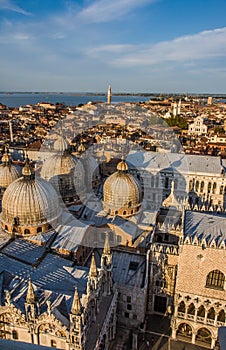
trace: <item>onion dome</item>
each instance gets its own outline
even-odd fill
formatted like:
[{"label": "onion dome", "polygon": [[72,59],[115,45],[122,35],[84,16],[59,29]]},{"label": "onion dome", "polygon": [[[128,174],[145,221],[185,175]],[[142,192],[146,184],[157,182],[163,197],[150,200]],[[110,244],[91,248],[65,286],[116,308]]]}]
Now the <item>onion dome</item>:
[{"label": "onion dome", "polygon": [[142,193],[141,186],[139,182],[133,175],[128,172],[128,164],[123,160],[117,165],[117,171],[108,178],[106,180],[104,184],[103,191],[104,198],[103,203],[104,208],[111,216],[118,215],[124,217],[136,214],[139,210],[141,205],[142,197]]},{"label": "onion dome", "polygon": [[57,223],[61,213],[57,194],[52,185],[43,179],[35,177],[33,169],[30,167],[28,157],[22,172],[23,176],[11,183],[4,193],[2,200],[2,206],[1,223],[4,230],[17,235],[33,235],[39,233],[43,233],[49,230],[54,225]]},{"label": "onion dome", "polygon": [[63,153],[63,152],[67,151],[70,147],[70,145],[68,141],[62,136],[58,136],[58,138],[54,143],[54,149],[55,151]]},{"label": "onion dome", "polygon": [[65,145],[69,145],[67,141],[60,136],[58,140],[54,144],[54,149],[56,152],[47,159],[44,163],[41,170],[41,177],[50,182],[54,187],[60,197],[66,202],[73,202],[78,199],[78,196],[81,192],[83,188],[84,171],[81,162],[79,161],[67,151],[69,147]]},{"label": "onion dome", "polygon": [[127,171],[128,169],[128,165],[123,159],[122,161],[118,163],[117,168],[118,171]]},{"label": "onion dome", "polygon": [[2,163],[0,166],[0,186],[2,189],[6,189],[9,185],[10,184],[21,176],[21,172],[19,168],[15,165],[12,164],[12,160],[11,157],[7,151],[6,150],[2,157]]},{"label": "onion dome", "polygon": [[87,192],[91,192],[100,185],[100,171],[99,164],[95,158],[91,155],[87,154],[83,157],[81,157],[81,162],[82,162],[85,173],[84,181],[86,190]]}]

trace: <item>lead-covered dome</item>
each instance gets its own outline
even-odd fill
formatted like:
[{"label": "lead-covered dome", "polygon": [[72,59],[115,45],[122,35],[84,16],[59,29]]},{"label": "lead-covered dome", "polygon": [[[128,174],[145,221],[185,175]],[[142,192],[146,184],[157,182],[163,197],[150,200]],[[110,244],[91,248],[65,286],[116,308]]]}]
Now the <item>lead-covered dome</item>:
[{"label": "lead-covered dome", "polygon": [[83,189],[84,171],[81,162],[68,151],[69,143],[60,135],[54,144],[54,149],[55,153],[48,158],[44,163],[41,170],[41,177],[50,182],[54,187],[58,194],[65,202],[69,202],[76,201],[79,195]]},{"label": "lead-covered dome", "polygon": [[6,190],[2,199],[2,206],[1,223],[4,230],[17,235],[31,235],[48,231],[51,227],[57,223],[61,213],[57,194],[52,185],[43,179],[35,177],[33,170],[30,166],[27,159],[26,164],[22,172],[23,176],[11,183]]},{"label": "lead-covered dome", "polygon": [[103,191],[103,205],[108,214],[113,216],[117,215],[125,217],[136,214],[139,210],[141,205],[142,197],[142,193],[141,186],[139,182],[133,175],[128,172],[128,165],[124,160],[119,163],[117,167],[117,171],[108,178],[106,180],[104,184]]},{"label": "lead-covered dome", "polygon": [[2,159],[2,163],[0,166],[0,188],[4,191],[10,184],[21,176],[21,172],[19,168],[15,165],[13,165],[11,157],[8,153],[7,151],[3,154]]}]

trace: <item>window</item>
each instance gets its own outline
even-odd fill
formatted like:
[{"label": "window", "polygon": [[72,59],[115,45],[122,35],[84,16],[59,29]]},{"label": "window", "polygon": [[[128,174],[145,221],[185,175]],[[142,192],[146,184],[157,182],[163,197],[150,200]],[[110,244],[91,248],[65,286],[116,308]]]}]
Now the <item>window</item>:
[{"label": "window", "polygon": [[212,270],[207,276],[206,283],[206,287],[219,289],[223,289],[224,287],[225,277],[223,273],[221,271],[217,270]]},{"label": "window", "polygon": [[127,296],[127,302],[130,303],[131,303],[131,296]]},{"label": "window", "polygon": [[212,192],[211,191],[211,186],[212,186],[210,182],[208,184],[208,193]]},{"label": "window", "polygon": [[115,236],[117,237],[117,243],[121,243],[122,239],[120,235]]},{"label": "window", "polygon": [[131,304],[127,304],[127,310],[131,311],[132,309],[132,305]]},{"label": "window", "polygon": [[24,232],[25,236],[26,235],[30,234],[30,230],[29,229],[25,229]]},{"label": "window", "polygon": [[154,311],[159,312],[164,314],[166,311],[167,299],[164,297],[155,295],[154,307]]},{"label": "window", "polygon": [[38,227],[37,229],[37,233],[41,233],[42,231],[42,227]]},{"label": "window", "polygon": [[189,305],[188,310],[188,314],[194,315],[195,313],[195,307],[193,303]]},{"label": "window", "polygon": [[56,348],[56,341],[55,340],[51,340],[51,347]]},{"label": "window", "polygon": [[185,312],[185,305],[184,301],[181,301],[178,308],[178,312],[186,313]]},{"label": "window", "polygon": [[165,188],[169,188],[169,178],[166,177],[165,180]]},{"label": "window", "polygon": [[200,187],[200,192],[203,193],[204,187],[204,181],[202,181]]},{"label": "window", "polygon": [[195,191],[198,192],[199,190],[199,181],[196,181],[195,186]]},{"label": "window", "polygon": [[136,271],[138,267],[139,263],[137,262],[131,261],[129,266],[129,270],[131,270]]},{"label": "window", "polygon": [[14,339],[18,339],[18,335],[17,331],[13,330],[12,333],[12,338]]}]

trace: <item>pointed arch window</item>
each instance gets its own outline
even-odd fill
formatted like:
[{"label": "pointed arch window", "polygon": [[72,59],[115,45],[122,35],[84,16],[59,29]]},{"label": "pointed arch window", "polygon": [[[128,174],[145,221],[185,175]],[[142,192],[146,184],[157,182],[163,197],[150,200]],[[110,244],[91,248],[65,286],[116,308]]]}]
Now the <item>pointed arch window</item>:
[{"label": "pointed arch window", "polygon": [[209,273],[207,276],[206,283],[206,287],[210,288],[223,289],[224,289],[225,277],[223,273],[221,271],[217,270],[214,270],[210,272]]},{"label": "pointed arch window", "polygon": [[195,186],[195,191],[198,192],[199,190],[199,181],[196,181]]},{"label": "pointed arch window", "polygon": [[204,189],[204,181],[201,181],[200,190],[201,193],[203,193]]}]

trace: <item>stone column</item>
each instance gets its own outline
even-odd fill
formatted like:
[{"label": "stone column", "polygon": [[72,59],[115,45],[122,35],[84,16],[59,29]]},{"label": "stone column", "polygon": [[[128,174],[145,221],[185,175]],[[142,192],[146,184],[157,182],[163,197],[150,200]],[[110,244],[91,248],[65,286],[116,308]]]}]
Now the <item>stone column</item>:
[{"label": "stone column", "polygon": [[197,317],[198,309],[197,307],[195,308],[194,321],[196,322],[197,321]]},{"label": "stone column", "polygon": [[210,311],[206,309],[205,311],[204,324],[207,324],[207,319],[208,311]]},{"label": "stone column", "polygon": [[178,313],[178,305],[177,303],[174,307],[174,317],[177,317]]},{"label": "stone column", "polygon": [[137,335],[138,334],[134,333],[132,335],[132,350],[137,350]]},{"label": "stone column", "polygon": [[38,334],[36,333],[34,333],[33,337],[34,341],[34,344],[39,344],[38,339]]},{"label": "stone column", "polygon": [[215,347],[216,340],[217,339],[213,338],[211,340],[211,349],[214,349]]},{"label": "stone column", "polygon": [[195,344],[196,337],[196,333],[195,330],[192,334],[192,344]]},{"label": "stone column", "polygon": [[185,312],[184,319],[187,319],[188,305],[185,305]]},{"label": "stone column", "polygon": [[172,329],[171,339],[172,337],[172,339],[176,339],[176,329]]}]

